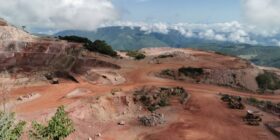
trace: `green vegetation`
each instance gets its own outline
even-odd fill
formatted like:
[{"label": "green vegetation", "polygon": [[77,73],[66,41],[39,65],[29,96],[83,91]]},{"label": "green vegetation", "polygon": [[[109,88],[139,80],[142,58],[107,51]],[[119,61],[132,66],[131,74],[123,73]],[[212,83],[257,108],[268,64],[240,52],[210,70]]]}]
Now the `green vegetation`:
[{"label": "green vegetation", "polygon": [[145,108],[149,110],[150,112],[154,112],[155,111],[161,107],[169,106],[170,104],[170,100],[172,97],[179,98],[182,103],[183,104],[188,96],[188,95],[184,89],[180,87],[169,88],[161,87],[163,88],[159,88],[156,90],[147,90],[147,91],[143,89],[138,91],[135,91],[134,96],[135,96],[134,99],[135,102],[141,102]]},{"label": "green vegetation", "polygon": [[185,68],[187,67],[181,67],[183,68],[179,68],[178,71],[180,73],[184,74],[185,76],[194,77],[202,75],[204,71],[202,68],[195,68],[189,67]]},{"label": "green vegetation", "polygon": [[111,46],[106,43],[105,41],[101,40],[97,40],[93,42],[90,46],[86,46],[86,50],[87,49],[90,51],[97,52],[108,55],[114,57],[118,56],[117,55],[117,53],[113,50]]},{"label": "green vegetation", "polygon": [[258,108],[259,108],[264,111],[267,112],[275,114],[279,114],[280,112],[280,103],[274,103],[270,101],[260,100],[256,98],[252,97],[246,99],[247,103]]},{"label": "green vegetation", "polygon": [[171,54],[163,54],[156,57],[157,58],[162,58],[160,59],[167,58],[171,58],[175,56]]},{"label": "green vegetation", "polygon": [[58,108],[55,114],[48,123],[48,125],[46,126],[33,121],[32,126],[32,130],[30,130],[29,134],[31,139],[38,140],[62,140],[68,136],[73,132],[74,132],[74,128],[72,120],[68,118],[67,114],[65,111],[63,106],[62,106]]},{"label": "green vegetation", "polygon": [[219,94],[222,96],[221,99],[222,101],[227,103],[228,107],[231,109],[241,109],[241,110],[245,108],[245,106],[242,101],[242,97],[238,96],[231,95],[225,94]]},{"label": "green vegetation", "polygon": [[264,73],[257,76],[256,79],[257,82],[260,89],[264,91],[265,90],[276,90],[280,88],[280,80],[276,74],[269,72],[264,72]]},{"label": "green vegetation", "polygon": [[167,69],[166,70],[162,70],[160,73],[160,75],[165,76],[171,77],[175,79],[176,75],[175,77],[175,72],[173,70]]},{"label": "green vegetation", "polygon": [[158,105],[162,107],[169,106],[170,104],[168,98],[163,98],[159,101]]},{"label": "green vegetation", "polygon": [[64,31],[57,34],[57,36],[60,35],[66,36],[69,35],[74,35],[86,37],[93,41],[97,39],[105,40],[110,44],[117,50],[138,50],[142,48],[155,47],[161,46],[162,47],[190,48],[193,48],[203,50],[219,52],[221,54],[237,56],[247,59],[257,65],[277,67],[280,68],[280,47],[274,46],[267,46],[244,44],[227,42],[206,40],[193,38],[188,38],[180,34],[173,31],[167,34],[154,33],[148,34],[144,32],[139,28],[119,27],[107,27],[105,28],[101,28],[96,31],[89,32],[85,31]]},{"label": "green vegetation", "polygon": [[20,121],[17,123],[16,124],[15,118],[15,114],[13,113],[6,113],[0,112],[0,140],[18,140],[21,136],[23,132],[23,130],[25,126],[26,122],[22,121]]},{"label": "green vegetation", "polygon": [[62,40],[65,40],[71,42],[80,43],[84,43],[86,45],[90,44],[92,41],[87,38],[76,36],[59,36],[58,38]]},{"label": "green vegetation", "polygon": [[138,51],[128,51],[126,54],[127,56],[132,57],[136,60],[140,60],[145,58],[146,56],[142,53]]},{"label": "green vegetation", "polygon": [[59,36],[59,39],[66,40],[70,42],[83,43],[85,48],[86,49],[92,52],[98,52],[102,54],[108,55],[114,57],[118,56],[117,55],[117,53],[113,50],[111,46],[106,43],[105,41],[101,40],[97,40],[93,42],[87,38],[80,37],[76,36],[65,36],[63,37]]},{"label": "green vegetation", "polygon": [[264,104],[264,101],[261,101],[253,97],[249,97],[251,98],[247,98],[247,102],[251,105],[256,106],[262,104]]}]

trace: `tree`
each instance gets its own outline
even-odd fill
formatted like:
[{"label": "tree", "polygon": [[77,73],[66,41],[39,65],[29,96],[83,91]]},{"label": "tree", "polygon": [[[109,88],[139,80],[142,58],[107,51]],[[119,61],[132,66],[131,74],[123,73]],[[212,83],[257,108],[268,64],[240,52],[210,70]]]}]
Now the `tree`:
[{"label": "tree", "polygon": [[74,128],[72,120],[67,116],[67,114],[64,109],[64,106],[62,106],[58,108],[55,114],[48,123],[48,124],[49,125],[45,126],[36,122],[33,122],[32,125],[33,130],[30,130],[29,135],[31,139],[38,140],[62,140],[68,136],[73,132],[74,132]]},{"label": "tree", "polygon": [[20,121],[17,123],[15,123],[15,114],[13,113],[8,113],[0,112],[0,139],[3,140],[18,140],[23,132],[23,130],[25,126],[26,122],[22,121]]},{"label": "tree", "polygon": [[106,43],[106,41],[102,40],[97,40],[93,42],[92,45],[88,46],[86,46],[86,50],[87,49],[90,51],[98,52],[104,54],[114,57],[117,56],[117,53],[113,50],[111,46]]},{"label": "tree", "polygon": [[92,52],[98,52],[102,54],[108,55],[114,57],[116,57],[117,56],[117,52],[114,51],[111,46],[106,43],[106,41],[102,40],[97,40],[93,42],[87,38],[76,36],[63,36],[65,37],[59,36],[59,39],[65,40],[71,42],[82,43],[85,49],[86,49]]},{"label": "tree", "polygon": [[264,73],[257,76],[256,79],[257,82],[259,87],[261,90],[265,90],[269,89],[270,90],[276,90],[280,88],[280,81],[279,77],[274,73],[270,72],[265,71],[267,72],[264,72]]}]

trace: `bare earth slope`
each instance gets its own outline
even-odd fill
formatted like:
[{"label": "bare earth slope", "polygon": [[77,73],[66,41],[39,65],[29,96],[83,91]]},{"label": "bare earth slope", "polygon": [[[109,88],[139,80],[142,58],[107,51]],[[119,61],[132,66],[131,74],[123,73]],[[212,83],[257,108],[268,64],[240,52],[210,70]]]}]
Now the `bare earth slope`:
[{"label": "bare earth slope", "polygon": [[[242,59],[212,53],[189,49],[154,48],[142,50],[149,56],[145,60],[137,61],[128,58],[122,59],[111,58],[96,54],[92,57],[86,56],[82,56],[78,53],[74,60],[70,61],[73,65],[66,67],[55,67],[55,69],[68,69],[80,83],[69,82],[65,82],[55,85],[44,83],[40,85],[32,85],[16,88],[12,90],[8,97],[10,105],[9,109],[17,113],[17,118],[28,121],[28,129],[31,121],[36,120],[44,123],[53,115],[56,108],[61,105],[66,105],[67,111],[69,115],[74,122],[76,131],[67,138],[70,140],[84,140],[88,139],[105,140],[202,140],[273,140],[279,139],[262,125],[258,126],[248,126],[242,121],[242,117],[247,112],[244,110],[231,110],[227,108],[225,104],[221,102],[217,94],[221,92],[236,95],[247,97],[251,97],[279,102],[280,95],[261,95],[250,92],[235,90],[240,86],[235,87],[238,83],[231,83],[232,72],[237,75],[235,80],[243,87],[252,91],[258,90],[255,80],[256,75],[264,71]],[[152,127],[145,127],[139,123],[138,117],[150,113],[142,105],[134,102],[133,95],[135,89],[140,89],[144,86],[165,87],[183,87],[190,96],[185,105],[176,100],[171,100],[170,106],[161,108],[156,112],[164,114],[167,121],[163,124]],[[34,57],[39,47],[46,48],[38,53],[49,55],[48,50],[55,48],[59,50],[59,55],[65,54],[64,57],[68,58],[72,51],[65,49],[71,46],[79,47],[80,44],[74,44],[52,40],[42,44],[35,41],[30,41],[31,54],[24,49],[13,50],[9,60],[4,56],[7,54],[6,49],[2,52],[2,58],[1,65],[8,65],[23,69],[23,71],[17,71],[17,74],[26,73],[25,65],[18,65],[18,62],[27,61],[26,66],[30,63],[33,64],[33,59],[27,59],[23,57],[18,58],[14,53],[19,53],[23,56]],[[155,74],[162,70],[167,69],[176,69],[183,66],[188,67],[201,67],[210,71],[210,80],[197,83],[183,79],[168,79],[159,77]],[[175,53],[176,57],[155,60],[154,57],[167,53]],[[264,122],[279,120],[277,116],[264,113]],[[40,73],[43,63],[40,61],[31,67],[39,68],[36,71]],[[30,100],[18,101],[18,97],[30,97]],[[55,58],[63,64],[69,59]],[[8,48],[6,44],[1,44],[0,48]],[[227,84],[231,87],[219,86],[222,84]],[[28,139],[26,132],[22,139]],[[19,45],[17,48],[25,47]],[[10,76],[5,79],[12,79]],[[43,77],[41,73],[38,77]],[[247,109],[252,108],[247,105]],[[46,65],[47,70],[50,66]],[[21,77],[26,78],[25,74]],[[31,81],[25,81],[26,84]],[[57,54],[57,50],[53,53]]]}]

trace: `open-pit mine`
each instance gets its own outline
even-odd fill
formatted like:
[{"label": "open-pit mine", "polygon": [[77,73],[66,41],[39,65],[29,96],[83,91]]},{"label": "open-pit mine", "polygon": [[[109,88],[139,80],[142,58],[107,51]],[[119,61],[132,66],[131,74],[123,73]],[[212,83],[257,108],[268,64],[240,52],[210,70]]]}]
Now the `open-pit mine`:
[{"label": "open-pit mine", "polygon": [[[73,122],[75,131],[68,136],[66,140],[278,140],[280,133],[279,117],[280,113],[280,93],[279,89],[269,90],[264,90],[256,79],[260,75],[271,72],[275,78],[279,78],[279,70],[269,68],[259,67],[243,59],[211,52],[201,51],[193,49],[159,48],[152,48],[139,50],[147,57],[140,60],[136,60],[128,56],[123,51],[118,53],[118,57],[113,57],[94,52],[89,52],[83,48],[83,44],[70,42],[50,37],[37,37],[9,24],[4,21],[0,21],[0,59],[1,109],[10,112],[15,112],[17,120],[26,121],[26,126],[20,139],[28,140],[32,121],[36,121],[45,124],[54,114],[58,107],[64,105],[67,114]],[[269,101],[271,104],[265,103]]]}]

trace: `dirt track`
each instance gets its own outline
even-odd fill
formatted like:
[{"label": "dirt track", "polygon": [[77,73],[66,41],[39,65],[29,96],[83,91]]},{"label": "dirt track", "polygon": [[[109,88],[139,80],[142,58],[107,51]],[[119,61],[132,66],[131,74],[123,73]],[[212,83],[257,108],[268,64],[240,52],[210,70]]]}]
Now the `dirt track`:
[{"label": "dirt track", "polygon": [[[137,129],[130,126],[126,129],[113,126],[108,126],[107,131],[100,139],[105,140],[133,140],[130,138],[149,140],[233,140],[269,140],[278,139],[262,126],[256,127],[247,126],[243,123],[241,118],[245,113],[245,111],[230,110],[218,98],[217,93],[221,92],[243,96],[252,96],[265,99],[280,101],[280,96],[268,95],[253,95],[250,93],[240,92],[230,88],[215,86],[216,85],[194,84],[158,78],[151,73],[167,68],[179,67],[187,63],[181,62],[154,64],[150,64],[146,61],[141,61],[121,60],[126,62],[117,62],[121,64],[122,68],[119,72],[126,78],[127,82],[117,86],[93,85],[86,82],[82,82],[78,84],[74,83],[68,83],[56,85],[51,85],[34,87],[22,88],[13,91],[12,96],[14,98],[27,93],[37,92],[41,94],[41,97],[35,100],[16,106],[14,109],[22,119],[31,120],[43,116],[43,112],[46,110],[52,109],[61,105],[67,105],[79,99],[72,99],[62,98],[69,92],[77,88],[86,88],[94,92],[92,95],[88,95],[80,98],[86,98],[89,96],[96,96],[110,93],[113,88],[120,88],[126,91],[146,85],[163,86],[183,86],[192,96],[188,104],[182,109],[178,109],[176,113],[173,117],[174,121],[167,126],[157,128],[157,129],[142,133],[137,132]],[[210,65],[203,61],[202,62],[194,65],[206,65],[219,67],[218,63],[226,64],[232,67],[240,67],[239,64],[234,65],[234,63],[228,64],[227,61],[231,61],[230,57],[228,60],[224,59],[225,62],[218,62],[215,64]],[[215,59],[221,61],[217,55]],[[75,135],[70,138],[75,140]],[[272,118],[277,120],[277,118],[270,116]],[[204,54],[196,54],[200,56]]]}]

